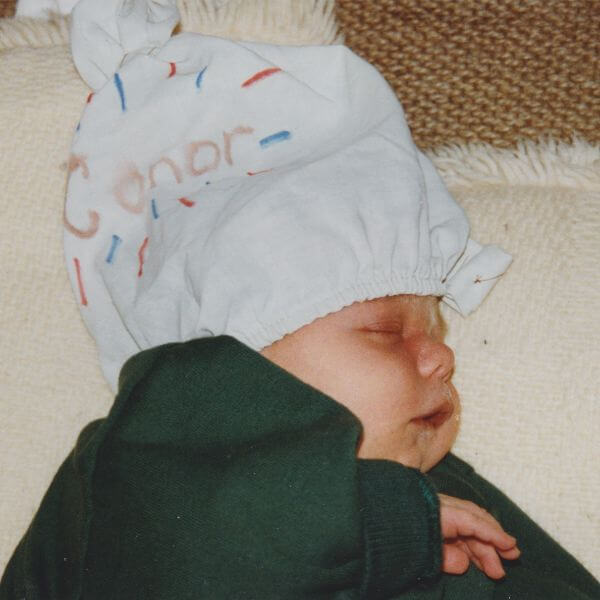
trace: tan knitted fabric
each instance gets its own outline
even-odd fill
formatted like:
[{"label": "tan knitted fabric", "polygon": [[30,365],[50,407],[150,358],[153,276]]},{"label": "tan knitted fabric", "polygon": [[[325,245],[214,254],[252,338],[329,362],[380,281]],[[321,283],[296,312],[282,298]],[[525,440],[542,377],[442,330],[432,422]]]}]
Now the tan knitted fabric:
[{"label": "tan knitted fabric", "polygon": [[337,17],[347,45],[379,69],[395,89],[405,109],[414,138],[420,147],[431,147],[450,142],[483,141],[502,147],[511,146],[519,137],[536,138],[549,133],[554,139],[569,139],[574,131],[591,141],[600,141],[600,1],[593,0],[337,0]]},{"label": "tan knitted fabric", "polygon": [[15,11],[16,1],[14,0],[0,0],[0,18],[11,17],[14,15]]}]

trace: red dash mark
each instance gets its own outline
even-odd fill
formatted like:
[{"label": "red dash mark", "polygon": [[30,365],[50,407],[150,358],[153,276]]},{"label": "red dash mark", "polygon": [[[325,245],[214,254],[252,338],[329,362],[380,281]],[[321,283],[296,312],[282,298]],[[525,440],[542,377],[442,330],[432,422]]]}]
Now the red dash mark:
[{"label": "red dash mark", "polygon": [[86,103],[89,104],[91,102],[92,98],[94,95],[94,93],[92,92],[88,95]]},{"label": "red dash mark", "polygon": [[172,62],[170,62],[170,69],[169,78],[175,75],[176,73],[176,64]]},{"label": "red dash mark", "polygon": [[195,206],[195,201],[192,201],[184,197],[178,199],[180,203],[187,207],[191,207]]},{"label": "red dash mark", "polygon": [[272,67],[274,68],[269,68],[259,72],[254,75],[244,82],[240,87],[247,87],[271,75],[281,71],[282,69],[278,67]]},{"label": "red dash mark", "polygon": [[81,299],[81,303],[84,307],[88,305],[87,297],[86,297],[83,285],[81,274],[80,262],[79,262],[78,258],[73,258],[76,270],[78,285]]},{"label": "red dash mark", "polygon": [[252,176],[260,174],[265,173],[272,171],[272,169],[266,169],[264,170],[263,170],[255,172],[248,171],[247,174],[247,175]]},{"label": "red dash mark", "polygon": [[140,264],[138,273],[138,277],[141,277],[143,273],[144,255],[144,253],[148,243],[148,237],[146,237],[143,242],[138,251],[139,264]]}]

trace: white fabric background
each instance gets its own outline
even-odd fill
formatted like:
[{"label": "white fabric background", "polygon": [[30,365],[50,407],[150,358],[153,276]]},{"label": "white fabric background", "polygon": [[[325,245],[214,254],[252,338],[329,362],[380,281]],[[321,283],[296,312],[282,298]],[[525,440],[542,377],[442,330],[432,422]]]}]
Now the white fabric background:
[{"label": "white fabric background", "polygon": [[[600,363],[600,285],[596,274],[600,249],[600,148],[580,142],[567,146],[529,144],[514,153],[481,146],[461,146],[439,150],[433,159],[450,188],[471,218],[474,237],[483,243],[496,242],[514,255],[514,263],[480,308],[466,320],[446,310],[457,358],[456,382],[463,397],[463,426],[455,451],[508,494],[596,575],[600,576],[600,524],[597,499],[600,493],[598,428],[600,417],[597,368]],[[0,570],[5,564],[28,525],[50,481],[86,423],[105,414],[113,401],[99,368],[94,346],[82,323],[65,270],[62,251],[62,210],[66,180],[66,162],[71,138],[88,91],[75,72],[66,45],[30,48],[63,40],[64,25],[45,31],[41,25],[0,24],[0,172],[3,180],[0,190],[0,321],[3,330],[0,345]],[[299,18],[288,30],[296,40],[334,39],[335,31],[325,3],[318,3],[311,22]],[[228,20],[211,12],[195,14],[197,20],[186,25],[208,33],[217,21],[221,35],[228,32]],[[267,41],[276,21],[248,21]],[[238,7],[229,22],[238,33],[244,22]],[[265,3],[257,1],[245,3],[249,16]]]}]

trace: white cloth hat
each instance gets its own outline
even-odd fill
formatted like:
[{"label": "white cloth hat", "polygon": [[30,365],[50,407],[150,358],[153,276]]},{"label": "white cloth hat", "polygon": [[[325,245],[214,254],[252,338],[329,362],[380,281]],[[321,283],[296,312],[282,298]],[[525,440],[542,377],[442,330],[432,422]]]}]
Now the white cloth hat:
[{"label": "white cloth hat", "polygon": [[482,247],[470,240],[467,217],[451,196],[428,158],[414,146],[400,103],[378,71],[342,45],[295,47],[231,41],[187,32],[168,38],[179,17],[173,0],[82,0],[73,11],[71,51],[80,74],[96,90],[89,98],[73,141],[65,214],[65,253],[71,279],[85,321],[97,342],[104,373],[114,390],[122,364],[134,353],[160,344],[227,333],[257,351],[316,319],[358,301],[405,293],[440,296],[464,316],[476,308],[511,262],[511,257],[495,246]]}]

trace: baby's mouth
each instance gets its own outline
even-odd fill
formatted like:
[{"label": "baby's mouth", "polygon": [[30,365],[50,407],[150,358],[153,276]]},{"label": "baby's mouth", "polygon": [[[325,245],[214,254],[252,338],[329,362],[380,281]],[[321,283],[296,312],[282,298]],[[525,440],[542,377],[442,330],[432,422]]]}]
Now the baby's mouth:
[{"label": "baby's mouth", "polygon": [[412,422],[419,426],[434,429],[441,427],[452,415],[454,411],[454,406],[448,399],[438,406],[424,415],[412,419]]}]

